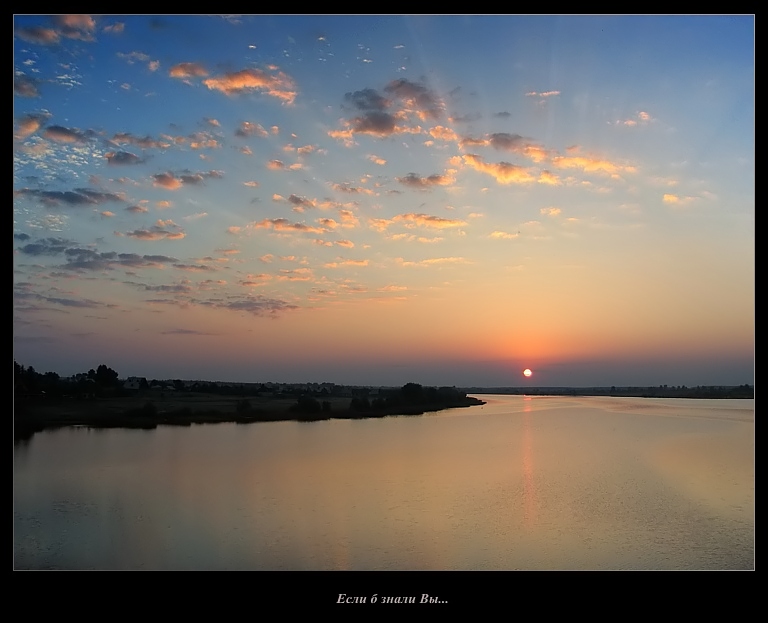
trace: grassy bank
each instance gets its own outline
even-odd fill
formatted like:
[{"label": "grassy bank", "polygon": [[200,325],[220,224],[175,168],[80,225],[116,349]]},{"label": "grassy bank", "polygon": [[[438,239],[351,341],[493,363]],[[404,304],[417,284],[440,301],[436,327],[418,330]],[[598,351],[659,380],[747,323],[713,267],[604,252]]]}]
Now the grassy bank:
[{"label": "grassy bank", "polygon": [[233,396],[187,392],[148,391],[139,391],[132,395],[83,399],[73,397],[61,398],[17,397],[14,403],[14,431],[16,440],[26,438],[41,430],[66,426],[85,426],[103,428],[154,428],[160,425],[188,426],[192,424],[202,424],[228,422],[243,423],[285,421],[315,421],[334,418],[351,419],[397,415],[418,415],[426,412],[484,403],[471,398],[465,398],[449,404],[441,403],[404,404],[364,410],[351,410],[349,397],[324,397],[316,410],[309,409],[295,397]]}]

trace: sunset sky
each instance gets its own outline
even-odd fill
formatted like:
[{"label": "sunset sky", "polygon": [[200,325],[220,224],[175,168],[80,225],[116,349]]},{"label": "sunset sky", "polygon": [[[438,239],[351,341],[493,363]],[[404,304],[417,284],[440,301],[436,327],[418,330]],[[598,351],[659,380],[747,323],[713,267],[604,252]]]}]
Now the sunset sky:
[{"label": "sunset sky", "polygon": [[125,377],[392,385],[527,386],[754,384],[754,110],[754,16],[14,16],[14,360],[23,365],[68,375],[106,364]]}]

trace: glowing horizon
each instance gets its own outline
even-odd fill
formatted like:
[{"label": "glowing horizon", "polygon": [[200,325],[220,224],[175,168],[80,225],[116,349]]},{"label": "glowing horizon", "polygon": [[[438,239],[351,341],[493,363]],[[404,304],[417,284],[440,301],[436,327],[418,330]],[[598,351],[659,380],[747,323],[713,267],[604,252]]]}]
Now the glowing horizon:
[{"label": "glowing horizon", "polygon": [[16,15],[14,24],[14,358],[23,365],[68,376],[106,363],[124,377],[397,385],[412,381],[431,385],[506,386],[534,382],[543,386],[754,383],[754,16],[40,16]]}]

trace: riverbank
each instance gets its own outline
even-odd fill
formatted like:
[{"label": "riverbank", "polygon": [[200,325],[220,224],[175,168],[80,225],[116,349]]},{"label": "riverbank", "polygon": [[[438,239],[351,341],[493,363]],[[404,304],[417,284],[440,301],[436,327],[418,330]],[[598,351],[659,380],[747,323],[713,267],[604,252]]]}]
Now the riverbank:
[{"label": "riverbank", "polygon": [[331,419],[355,419],[407,415],[419,415],[451,408],[458,408],[486,404],[482,400],[466,396],[447,402],[427,402],[352,409],[349,397],[323,397],[322,402],[314,401],[303,403],[295,397],[278,397],[255,395],[240,395],[234,396],[188,392],[170,392],[142,391],[131,395],[89,398],[49,398],[33,397],[17,398],[14,403],[14,439],[23,439],[43,430],[68,426],[84,426],[96,428],[135,428],[152,429],[160,425],[183,426],[229,422],[242,424],[293,420],[307,422]]}]

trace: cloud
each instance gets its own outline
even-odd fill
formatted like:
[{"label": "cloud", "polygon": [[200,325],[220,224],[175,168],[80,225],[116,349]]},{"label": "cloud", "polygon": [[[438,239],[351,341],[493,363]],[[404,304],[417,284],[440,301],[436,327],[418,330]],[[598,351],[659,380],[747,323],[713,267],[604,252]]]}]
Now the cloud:
[{"label": "cloud", "polygon": [[300,223],[293,223],[283,218],[277,218],[275,219],[263,219],[262,221],[252,224],[253,227],[271,229],[275,231],[290,231],[304,233],[325,233],[324,229],[310,226]]},{"label": "cloud", "polygon": [[42,134],[46,138],[61,143],[86,143],[89,138],[86,133],[81,132],[78,130],[72,129],[57,125],[53,125],[46,128]]},{"label": "cloud", "polygon": [[513,234],[498,230],[493,232],[488,236],[493,239],[516,239],[520,236],[519,232]]},{"label": "cloud", "polygon": [[181,228],[170,220],[158,220],[155,225],[148,229],[140,229],[125,233],[126,236],[142,240],[149,241],[168,239],[169,240],[176,240],[183,239],[186,235]]},{"label": "cloud", "polygon": [[584,156],[554,156],[551,161],[553,166],[560,168],[573,168],[589,173],[593,172],[606,174],[617,177],[619,173],[632,173],[636,172],[636,168],[632,166],[623,165],[599,158]]},{"label": "cloud", "polygon": [[56,205],[62,203],[70,205],[95,205],[110,201],[125,201],[125,197],[122,193],[118,194],[105,192],[84,188],[78,188],[71,191],[44,191],[26,188],[15,191],[18,195],[38,197],[45,203]]},{"label": "cloud", "polygon": [[175,284],[173,285],[160,285],[156,286],[148,285],[144,285],[144,290],[148,291],[152,291],[174,293],[187,293],[192,291],[189,285],[183,284]]},{"label": "cloud", "polygon": [[414,173],[410,173],[404,177],[400,177],[396,178],[397,181],[406,186],[423,190],[431,188],[435,186],[443,186],[452,184],[455,180],[450,170],[448,175],[433,174],[427,177],[423,178]]},{"label": "cloud", "polygon": [[78,14],[76,15],[59,15],[53,16],[54,25],[58,27],[60,34],[65,37],[85,41],[95,41],[92,33],[96,26],[95,20],[89,15]]},{"label": "cloud", "polygon": [[268,136],[268,132],[259,124],[246,121],[243,121],[235,131],[235,135],[239,137],[248,137],[253,136],[264,137]]},{"label": "cloud", "polygon": [[313,279],[313,271],[309,268],[300,268],[296,269],[281,269],[277,279],[283,281],[309,281]]},{"label": "cloud", "polygon": [[214,272],[218,270],[218,268],[203,264],[185,264],[177,263],[172,266],[177,269],[182,270],[186,272],[192,272],[196,273],[203,272]]},{"label": "cloud", "polygon": [[41,113],[25,114],[17,120],[17,130],[14,136],[15,139],[20,140],[36,132],[48,119],[49,115]]},{"label": "cloud", "polygon": [[543,170],[540,174],[538,181],[538,183],[557,186],[562,183],[559,177],[547,170]]},{"label": "cloud", "polygon": [[553,216],[559,216],[562,212],[560,208],[554,207],[551,207],[547,208],[541,208],[539,212],[543,215]]},{"label": "cloud", "polygon": [[385,112],[377,111],[371,111],[362,116],[354,118],[350,122],[350,131],[354,133],[363,134],[368,134],[381,137],[390,135],[396,132],[396,120],[393,115]]},{"label": "cloud", "polygon": [[341,219],[343,228],[354,228],[359,226],[359,221],[356,215],[352,211],[344,209],[340,209],[338,213]]},{"label": "cloud", "polygon": [[104,26],[103,32],[108,33],[116,33],[118,34],[124,32],[125,24],[122,22],[117,22],[114,24]]},{"label": "cloud", "polygon": [[429,129],[429,135],[438,140],[458,142],[459,140],[458,135],[451,129],[441,125],[439,125]]},{"label": "cloud", "polygon": [[197,77],[203,77],[208,75],[208,71],[201,64],[193,62],[184,62],[172,66],[169,70],[169,75],[174,78],[185,79]]},{"label": "cloud", "polygon": [[339,184],[335,183],[332,186],[333,189],[340,192],[351,194],[360,194],[373,195],[376,193],[372,190],[367,188],[361,187],[356,187],[352,186],[348,183]]},{"label": "cloud", "polygon": [[105,153],[105,157],[110,165],[123,165],[138,164],[144,162],[144,159],[143,159],[133,153],[122,151],[110,152]]},{"label": "cloud", "polygon": [[486,146],[490,146],[498,150],[516,153],[527,157],[535,162],[540,162],[546,160],[549,156],[548,151],[525,138],[517,134],[503,133],[493,133],[481,138],[464,137],[459,143],[461,147]]},{"label": "cloud", "polygon": [[426,214],[408,213],[397,215],[392,218],[393,222],[403,222],[410,225],[441,229],[458,227],[468,225],[465,221],[454,219],[448,219],[436,216]]},{"label": "cloud", "polygon": [[245,69],[235,72],[230,72],[218,77],[206,79],[202,82],[211,90],[218,90],[229,96],[233,96],[255,91],[262,91],[271,96],[280,99],[287,104],[292,104],[297,94],[293,80],[282,72],[278,71],[272,75],[260,69]]},{"label": "cloud", "polygon": [[278,299],[274,299],[262,296],[249,296],[248,298],[232,301],[221,302],[220,300],[204,301],[198,303],[198,304],[214,308],[225,309],[232,311],[240,311],[249,313],[255,316],[275,316],[280,313],[298,309],[298,306]]},{"label": "cloud", "polygon": [[424,131],[419,127],[409,127],[397,124],[413,115],[422,120],[439,118],[443,112],[443,104],[435,94],[424,85],[404,79],[391,81],[384,89],[389,97],[381,95],[374,89],[369,88],[345,94],[345,101],[362,114],[349,119],[342,120],[345,129],[329,131],[328,136],[344,141],[347,146],[353,146],[352,136],[356,134],[364,134],[380,137],[384,137],[400,133],[420,133]]},{"label": "cloud", "polygon": [[370,265],[368,260],[341,260],[343,261],[331,262],[324,264],[324,267],[329,268],[335,268],[352,266],[355,267],[361,267]]},{"label": "cloud", "polygon": [[394,216],[392,219],[369,219],[369,224],[375,231],[384,232],[391,224],[401,223],[408,227],[422,227],[438,229],[443,229],[459,227],[467,225],[465,221],[454,219],[448,219],[441,217],[419,213],[406,213]]},{"label": "cloud", "polygon": [[387,161],[384,159],[377,156],[371,154],[366,156],[368,160],[369,160],[380,166],[386,165]]},{"label": "cloud", "polygon": [[616,121],[615,124],[624,126],[635,127],[639,125],[646,125],[654,120],[648,112],[640,111],[633,117],[627,119],[621,120]]},{"label": "cloud", "polygon": [[304,208],[313,208],[317,207],[317,201],[309,199],[293,194],[290,195],[287,199],[279,194],[273,194],[273,201],[280,202],[287,202],[294,206],[293,209],[299,212],[303,212]]},{"label": "cloud", "polygon": [[35,27],[19,27],[15,29],[15,34],[21,39],[30,43],[42,45],[52,45],[58,43],[60,36],[56,29],[39,27],[33,26]]},{"label": "cloud", "polygon": [[171,190],[176,190],[182,186],[182,181],[171,173],[163,173],[161,174],[157,174],[152,176],[154,180],[154,186],[165,188]]},{"label": "cloud", "polygon": [[391,103],[388,99],[381,95],[374,89],[367,88],[362,90],[353,92],[349,92],[345,94],[344,99],[359,110],[368,111],[382,111],[389,107]]},{"label": "cloud", "polygon": [[116,145],[127,144],[135,145],[143,149],[153,148],[166,149],[170,147],[171,143],[154,139],[148,136],[142,137],[137,137],[129,133],[116,133],[110,141]]},{"label": "cloud", "polygon": [[530,174],[526,168],[506,162],[494,163],[486,163],[480,155],[471,154],[467,154],[462,157],[465,164],[478,171],[488,174],[495,178],[497,182],[501,184],[522,183],[529,183],[535,181],[535,178]]},{"label": "cloud", "polygon": [[14,77],[14,94],[24,97],[39,97],[40,93],[37,86],[38,85],[38,81],[22,74]]},{"label": "cloud", "polygon": [[425,86],[405,79],[399,79],[391,82],[384,88],[385,92],[389,93],[401,99],[409,109],[415,112],[422,120],[431,119],[437,119],[442,115],[444,108],[442,103],[435,93]]},{"label": "cloud", "polygon": [[442,257],[438,258],[431,258],[419,261],[407,261],[402,258],[396,258],[396,261],[399,265],[408,267],[413,266],[429,266],[451,264],[461,264],[468,263],[466,259],[462,257]]},{"label": "cloud", "polygon": [[[39,239],[37,242],[27,244],[18,248],[18,251],[26,255],[39,256],[54,256],[63,253],[74,244],[70,241],[62,238],[50,238]],[[29,239],[29,235],[17,235],[21,239]]]},{"label": "cloud", "polygon": [[125,210],[132,213],[147,213],[148,209],[145,207],[138,205],[131,205],[133,206],[126,207]]},{"label": "cloud", "polygon": [[695,201],[697,198],[690,196],[682,196],[674,194],[664,194],[662,199],[664,203],[666,203],[676,207],[683,207]]},{"label": "cloud", "polygon": [[84,270],[101,271],[116,268],[137,268],[146,267],[159,268],[166,264],[179,261],[172,257],[160,255],[141,255],[129,253],[100,252],[75,246],[71,241],[58,238],[47,238],[21,247],[19,251],[26,254],[35,256],[64,254],[67,262],[59,267],[69,270]]},{"label": "cloud", "polygon": [[528,97],[533,97],[546,98],[561,95],[561,91],[553,90],[552,91],[540,92],[532,91],[525,94]]},{"label": "cloud", "polygon": [[153,185],[157,187],[165,188],[169,190],[177,190],[183,186],[196,185],[203,183],[204,180],[210,178],[220,178],[224,175],[219,171],[212,170],[207,172],[190,174],[182,174],[177,177],[171,172],[153,175]]}]

